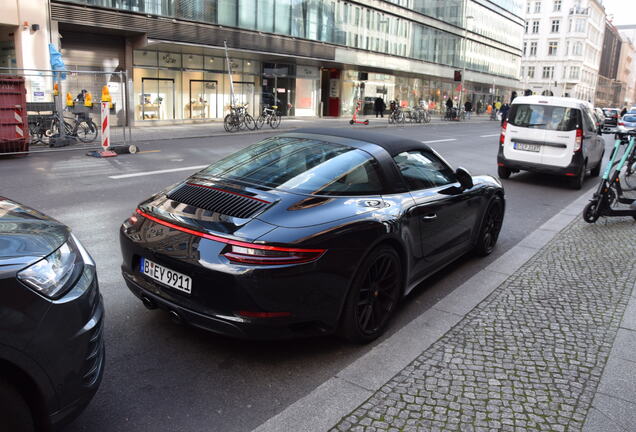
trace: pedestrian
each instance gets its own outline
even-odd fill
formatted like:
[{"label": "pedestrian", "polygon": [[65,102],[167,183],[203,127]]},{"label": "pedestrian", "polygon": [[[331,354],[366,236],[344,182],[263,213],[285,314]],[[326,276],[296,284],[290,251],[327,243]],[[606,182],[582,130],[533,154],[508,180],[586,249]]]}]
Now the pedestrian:
[{"label": "pedestrian", "polygon": [[620,117],[622,117],[627,114],[627,107],[624,107],[621,112],[620,115]]},{"label": "pedestrian", "polygon": [[479,100],[477,103],[477,115],[481,114],[483,111],[483,104],[482,100]]},{"label": "pedestrian", "polygon": [[377,97],[374,103],[375,114],[377,119],[378,115],[383,118],[383,114],[386,108],[386,105],[384,101],[381,97]]},{"label": "pedestrian", "polygon": [[502,105],[501,101],[497,100],[499,101],[496,101],[495,106],[496,111],[499,112],[502,106]]},{"label": "pedestrian", "polygon": [[504,122],[508,121],[507,120],[507,116],[510,109],[510,107],[507,103],[502,106],[500,111],[501,117],[501,124],[503,127]]},{"label": "pedestrian", "polygon": [[452,97],[449,97],[446,102],[446,106],[448,110],[452,109],[453,107],[453,102],[451,98]]},{"label": "pedestrian", "polygon": [[470,100],[468,100],[465,102],[465,106],[464,106],[466,114],[466,118],[469,119],[471,118],[472,106],[472,104]]}]

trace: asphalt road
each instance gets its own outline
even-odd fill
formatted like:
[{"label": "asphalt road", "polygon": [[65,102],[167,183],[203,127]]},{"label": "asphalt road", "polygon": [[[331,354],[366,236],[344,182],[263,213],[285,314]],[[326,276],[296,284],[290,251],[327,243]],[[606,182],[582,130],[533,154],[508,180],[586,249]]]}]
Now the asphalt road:
[{"label": "asphalt road", "polygon": [[[136,204],[154,192],[183,178],[196,168],[148,175],[148,171],[180,169],[208,164],[266,135],[261,134],[142,143],[144,153],[97,160],[75,151],[0,159],[0,194],[36,208],[70,225],[95,258],[107,313],[106,330],[107,365],[101,388],[84,413],[65,430],[70,431],[249,431],[309,392],[370,349],[372,345],[352,346],[334,337],[281,342],[254,342],[233,340],[195,329],[173,324],[165,313],[147,310],[126,288],[119,271],[120,259],[117,228],[131,214]],[[573,191],[564,178],[521,173],[504,182],[507,204],[505,221],[496,251],[488,258],[465,257],[424,283],[403,302],[385,338],[405,325],[518,242],[594,185],[596,179],[587,179],[583,191]],[[390,129],[391,133],[428,142],[454,166],[463,166],[474,174],[496,174],[496,156],[499,128],[494,121],[478,124],[445,124]],[[137,173],[145,175],[120,178],[111,177]]]}]

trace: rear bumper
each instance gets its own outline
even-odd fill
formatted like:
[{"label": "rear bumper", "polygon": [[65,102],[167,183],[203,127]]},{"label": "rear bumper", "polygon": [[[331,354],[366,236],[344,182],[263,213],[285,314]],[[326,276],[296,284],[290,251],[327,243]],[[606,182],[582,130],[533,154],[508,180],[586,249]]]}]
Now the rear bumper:
[{"label": "rear bumper", "polygon": [[506,159],[503,153],[503,148],[500,144],[497,159],[498,165],[512,170],[521,170],[554,175],[576,175],[584,164],[583,156],[581,152],[575,152],[569,165],[565,167],[560,167],[514,160]]},{"label": "rear bumper", "polygon": [[[188,308],[155,294],[146,287],[141,287],[142,283],[134,280],[134,276],[124,271],[123,276],[130,291],[143,302],[147,307],[151,305],[159,309],[177,314],[179,321],[214,333],[239,339],[262,340],[288,339],[306,336],[314,336],[330,333],[334,331],[318,321],[310,322],[303,322],[291,317],[285,317],[250,319],[234,315],[226,315],[219,313],[203,313]],[[150,305],[146,303],[150,300]]]}]

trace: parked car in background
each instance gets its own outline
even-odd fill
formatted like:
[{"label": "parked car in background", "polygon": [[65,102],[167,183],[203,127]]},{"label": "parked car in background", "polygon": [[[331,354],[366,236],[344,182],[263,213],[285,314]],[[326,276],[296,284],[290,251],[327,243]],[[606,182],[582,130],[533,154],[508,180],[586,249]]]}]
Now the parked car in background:
[{"label": "parked car in background", "polygon": [[592,111],[596,120],[596,126],[599,127],[604,127],[605,120],[605,116],[603,110],[599,108],[593,108]]},{"label": "parked car in background", "polygon": [[497,159],[499,177],[505,179],[515,172],[524,170],[570,177],[573,188],[580,189],[588,172],[593,176],[599,176],[605,146],[600,128],[588,102],[571,98],[565,98],[542,96],[525,96],[514,99],[506,122],[502,128]]},{"label": "parked car in background", "polygon": [[627,112],[627,114],[636,114],[636,106],[634,106],[630,108]]},{"label": "parked car in background", "polygon": [[620,116],[620,112],[621,110],[617,108],[603,108],[603,113],[605,117],[604,124],[605,127],[616,127]]},{"label": "parked car in background", "polygon": [[0,196],[0,414],[1,430],[15,432],[47,431],[68,422],[81,412],[91,399],[99,386],[104,368],[104,347],[102,335],[104,309],[98,285],[94,261],[68,227],[37,211]]},{"label": "parked car in background", "polygon": [[142,202],[121,228],[122,272],[129,289],[150,309],[159,308],[168,311],[173,319],[222,334],[238,338],[273,339],[337,333],[355,343],[369,342],[383,333],[400,300],[423,280],[468,252],[487,256],[494,249],[503,220],[505,204],[501,182],[489,176],[472,176],[462,168],[454,170],[434,151],[420,141],[366,131],[333,129],[303,129],[273,137],[237,152]]},{"label": "parked car in background", "polygon": [[625,115],[619,120],[618,125],[618,131],[623,132],[636,129],[636,110],[634,114],[627,114]]}]

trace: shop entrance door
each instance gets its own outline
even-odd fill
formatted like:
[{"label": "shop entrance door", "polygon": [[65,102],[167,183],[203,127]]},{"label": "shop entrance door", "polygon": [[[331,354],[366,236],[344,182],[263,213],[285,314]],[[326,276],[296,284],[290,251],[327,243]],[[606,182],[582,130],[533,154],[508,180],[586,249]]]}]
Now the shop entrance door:
[{"label": "shop entrance door", "polygon": [[234,81],[235,102],[239,105],[249,104],[247,110],[253,117],[255,112],[255,84],[252,82],[242,82]]},{"label": "shop entrance door", "polygon": [[190,102],[189,105],[189,114],[192,119],[214,118],[218,117],[217,112],[218,84],[217,80],[190,80],[189,85]]},{"label": "shop entrance door", "polygon": [[264,106],[278,105],[278,111],[283,116],[289,116],[294,115],[293,112],[294,107],[290,105],[292,101],[292,94],[295,89],[295,79],[284,77],[279,77],[276,76],[264,79],[262,98],[262,102]]},{"label": "shop entrance door", "polygon": [[142,90],[143,100],[141,105],[142,109],[142,120],[167,120],[175,118],[175,84],[174,79],[160,78],[144,78],[142,80]]}]

